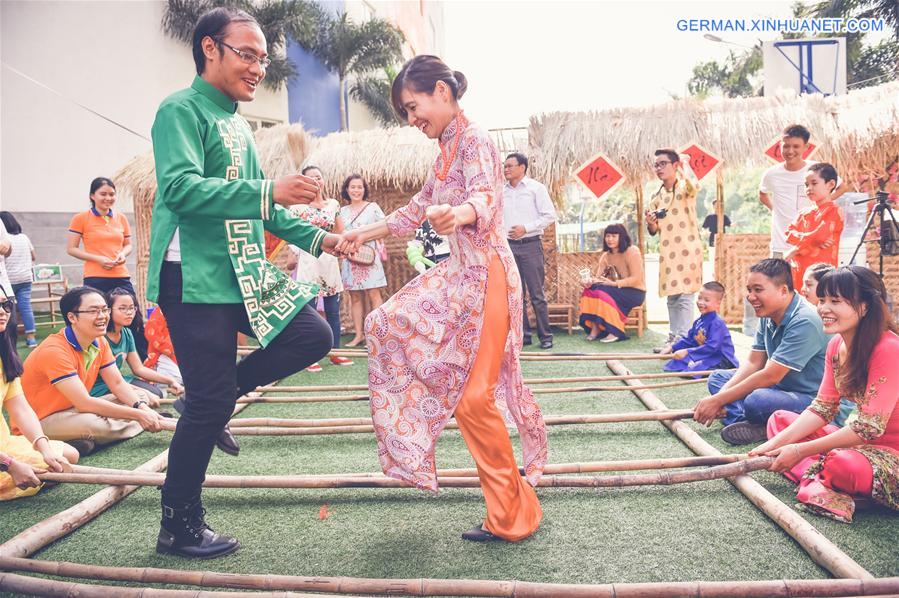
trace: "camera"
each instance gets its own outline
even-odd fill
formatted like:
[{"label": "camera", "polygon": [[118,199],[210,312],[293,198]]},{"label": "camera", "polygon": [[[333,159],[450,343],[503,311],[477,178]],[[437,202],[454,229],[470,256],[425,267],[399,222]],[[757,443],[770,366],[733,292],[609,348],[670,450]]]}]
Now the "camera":
[{"label": "camera", "polygon": [[668,212],[667,208],[662,208],[653,212],[651,213],[658,219],[662,219],[666,217]]}]

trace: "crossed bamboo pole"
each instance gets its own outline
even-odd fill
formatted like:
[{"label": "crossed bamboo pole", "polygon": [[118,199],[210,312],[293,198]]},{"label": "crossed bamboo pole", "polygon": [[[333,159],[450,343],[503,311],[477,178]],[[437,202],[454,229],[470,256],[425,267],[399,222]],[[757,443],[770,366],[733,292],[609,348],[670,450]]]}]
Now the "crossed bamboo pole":
[{"label": "crossed bamboo pole", "polygon": [[[713,480],[741,475],[768,468],[773,461],[773,457],[756,457],[700,469],[640,474],[626,474],[599,476],[584,476],[544,475],[537,483],[537,487],[612,488],[652,485],[671,485]],[[386,477],[261,476],[206,475],[203,488],[327,489],[336,488],[409,488],[409,483]],[[39,475],[40,480],[64,483],[141,486],[161,486],[166,476],[160,473],[73,473],[47,472]],[[438,476],[438,484],[445,488],[480,488],[479,477]]]}]

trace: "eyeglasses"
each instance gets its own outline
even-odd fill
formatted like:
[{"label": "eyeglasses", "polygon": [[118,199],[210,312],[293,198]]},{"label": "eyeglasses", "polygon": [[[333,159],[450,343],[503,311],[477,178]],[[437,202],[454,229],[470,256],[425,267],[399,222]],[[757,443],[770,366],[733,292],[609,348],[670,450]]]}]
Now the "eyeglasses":
[{"label": "eyeglasses", "polygon": [[653,164],[653,168],[657,170],[661,169],[668,165],[672,164],[672,162],[670,161],[658,161]]},{"label": "eyeglasses", "polygon": [[115,309],[118,311],[124,313],[133,313],[137,310],[135,306],[127,306],[125,307],[119,307]]},{"label": "eyeglasses", "polygon": [[228,44],[221,40],[214,40],[219,44],[235,52],[244,63],[248,65],[258,64],[263,69],[267,69],[271,64],[271,60],[268,58],[261,58],[250,52],[238,49]]},{"label": "eyeglasses", "polygon": [[110,314],[110,310],[107,306],[106,308],[96,308],[88,310],[73,310],[74,313],[78,313],[89,314],[95,318],[102,316],[107,316]]},{"label": "eyeglasses", "polygon": [[8,313],[12,313],[13,307],[13,303],[11,300],[7,299],[8,300],[0,301],[0,309],[1,309]]}]

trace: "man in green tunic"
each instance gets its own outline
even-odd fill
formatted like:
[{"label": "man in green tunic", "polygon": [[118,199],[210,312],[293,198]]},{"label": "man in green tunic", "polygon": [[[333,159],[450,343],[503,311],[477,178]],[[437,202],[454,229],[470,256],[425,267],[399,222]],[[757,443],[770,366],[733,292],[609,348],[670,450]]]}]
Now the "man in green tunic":
[{"label": "man in green tunic", "polygon": [[[256,21],[247,12],[219,7],[200,17],[193,35],[193,52],[198,74],[190,88],[176,92],[161,103],[152,130],[158,188],[152,220],[147,298],[158,303],[165,314],[186,390],[183,412],[171,443],[166,481],[162,489],[162,520],[156,551],[190,557],[209,558],[231,553],[240,546],[235,538],[215,533],[206,524],[199,494],[216,439],[230,418],[237,398],[253,389],[292,374],[323,358],[331,348],[331,328],[307,303],[316,296],[318,286],[295,283],[265,259],[264,228],[317,257],[324,249],[335,253],[343,239],[293,217],[282,207],[311,201],[318,190],[313,180],[298,174],[268,181],[261,172],[251,129],[237,111],[237,101],[251,101],[268,65],[266,41]],[[238,331],[255,336],[263,347],[236,364],[236,340]]]}]

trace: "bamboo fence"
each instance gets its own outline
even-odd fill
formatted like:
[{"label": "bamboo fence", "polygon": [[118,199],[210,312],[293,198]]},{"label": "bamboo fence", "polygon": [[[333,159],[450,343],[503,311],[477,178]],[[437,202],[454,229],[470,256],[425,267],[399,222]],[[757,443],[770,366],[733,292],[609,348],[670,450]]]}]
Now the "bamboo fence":
[{"label": "bamboo fence", "polygon": [[[871,574],[822,534],[795,511],[781,501],[756,481],[747,476],[739,476],[729,480],[740,492],[795,540],[799,543],[814,561],[838,577],[857,579],[874,579]],[[682,421],[662,421],[662,425],[666,427],[697,455],[716,456],[722,454]],[[634,389],[634,393],[649,410],[668,410],[667,406],[650,391]],[[621,375],[630,373],[624,365],[619,362],[611,361],[606,364],[613,373]],[[630,379],[625,383],[632,387],[636,382]]]}]

